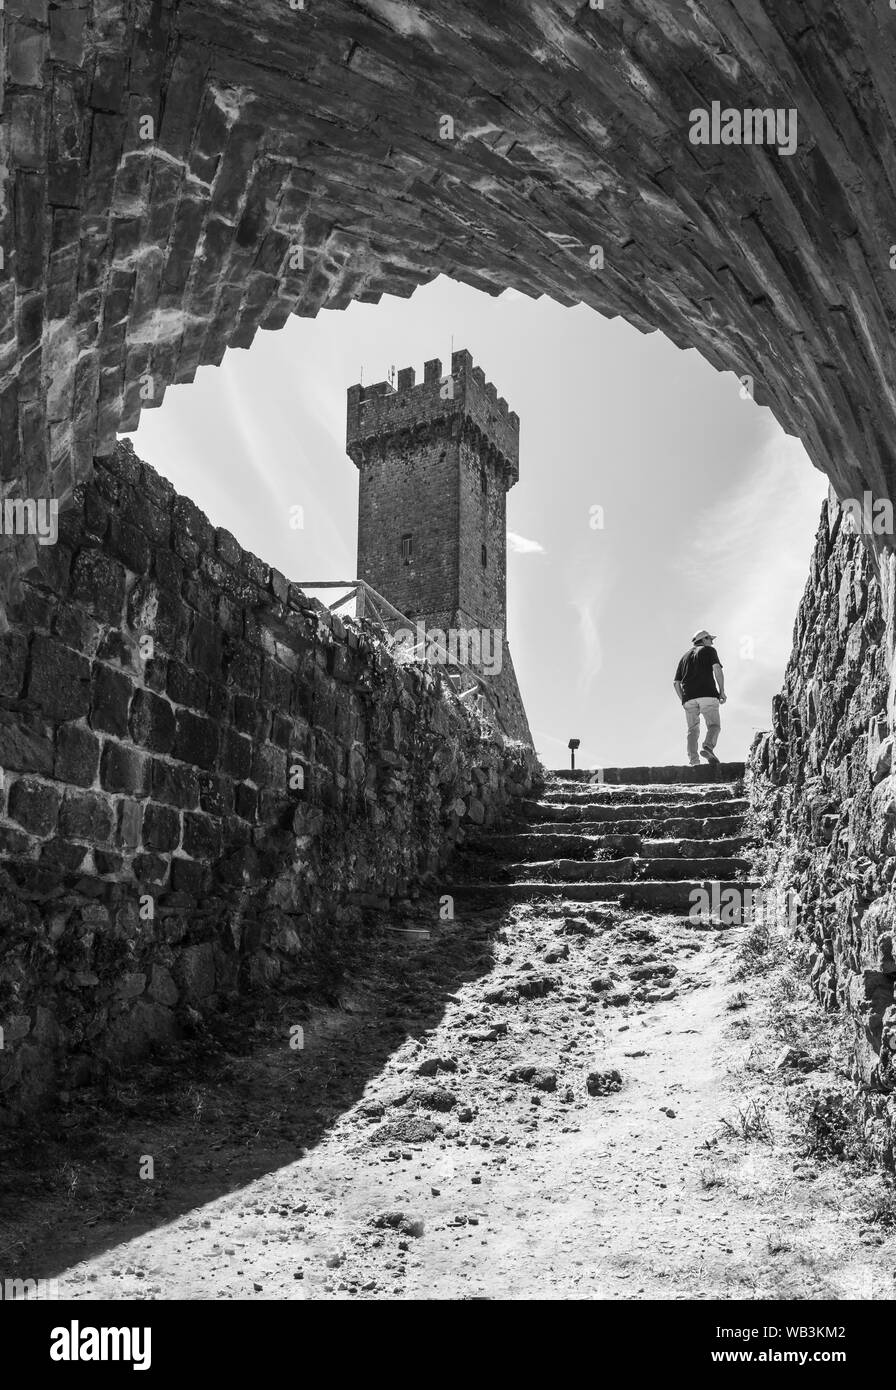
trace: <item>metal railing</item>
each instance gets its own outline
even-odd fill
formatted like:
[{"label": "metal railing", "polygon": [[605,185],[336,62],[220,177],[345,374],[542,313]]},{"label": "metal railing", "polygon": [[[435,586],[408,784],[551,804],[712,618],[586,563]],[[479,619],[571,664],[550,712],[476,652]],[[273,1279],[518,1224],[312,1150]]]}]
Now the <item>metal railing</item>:
[{"label": "metal railing", "polygon": [[[410,647],[404,642],[399,645],[404,660],[433,666],[445,674],[447,686],[458,702],[475,710],[480,718],[497,725],[502,733],[509,735],[499,710],[497,696],[486,680],[452,658],[447,646],[427,639]],[[370,621],[380,629],[388,646],[395,652],[394,629],[400,626],[407,631],[415,632],[414,622],[364,580],[354,579],[350,581],[295,581],[303,592],[314,590],[346,589],[346,593],[335,601],[324,605],[335,613],[354,600],[357,604],[356,616],[360,620]]]}]

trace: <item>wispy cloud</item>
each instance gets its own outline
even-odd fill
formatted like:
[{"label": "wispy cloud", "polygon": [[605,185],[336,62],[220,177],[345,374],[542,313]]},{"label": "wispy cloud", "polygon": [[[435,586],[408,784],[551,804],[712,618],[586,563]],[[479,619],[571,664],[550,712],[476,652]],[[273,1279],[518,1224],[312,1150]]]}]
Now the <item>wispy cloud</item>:
[{"label": "wispy cloud", "polygon": [[598,623],[600,600],[592,597],[578,597],[571,602],[577,617],[577,640],[575,646],[575,667],[577,671],[576,688],[580,694],[587,694],[603,666],[603,650]]},{"label": "wispy cloud", "polygon": [[526,538],[516,533],[508,531],[507,536],[508,549],[514,554],[546,553],[540,542]]},{"label": "wispy cloud", "polygon": [[[695,518],[675,567],[691,589],[696,622],[709,622],[729,660],[742,661],[740,683],[762,684],[760,672],[782,668],[790,652],[793,615],[791,601],[782,606],[782,595],[799,594],[806,577],[805,531],[814,523],[827,488],[825,477],[807,465],[802,443],[776,432],[761,453],[755,470],[717,502],[710,503]],[[723,585],[714,582],[714,576],[726,572],[736,576]]]}]

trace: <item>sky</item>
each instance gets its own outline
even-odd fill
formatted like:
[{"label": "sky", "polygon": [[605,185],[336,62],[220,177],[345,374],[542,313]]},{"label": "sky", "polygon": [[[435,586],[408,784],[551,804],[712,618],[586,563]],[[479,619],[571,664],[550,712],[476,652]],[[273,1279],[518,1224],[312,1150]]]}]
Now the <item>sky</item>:
[{"label": "sky", "polygon": [[770,727],[770,699],[780,688],[827,482],[812,466],[800,442],[784,434],[768,409],[743,398],[734,373],[719,373],[693,350],[681,351],[659,332],[644,336],[625,322],[508,290],[495,298],[442,277],[405,300],[392,297],[289,322],[280,332],[259,332],[250,350],[229,350],[220,367],[202,367],[191,385],[170,387],[159,409],[145,409],[132,439],[137,452],[239,542],[296,583],[356,578],[358,472],[345,453],[346,389],[386,379],[391,367],[415,366],[420,380],[424,360],[466,347],[520,418],[520,480],[508,495],[508,640],[537,750],[547,768],[568,767],[570,737],[579,737],[578,767],[679,764],[685,761],[685,717],[671,684],[676,665],[698,627],[716,634],[728,692],[717,751],[722,759],[743,760],[756,731]]}]

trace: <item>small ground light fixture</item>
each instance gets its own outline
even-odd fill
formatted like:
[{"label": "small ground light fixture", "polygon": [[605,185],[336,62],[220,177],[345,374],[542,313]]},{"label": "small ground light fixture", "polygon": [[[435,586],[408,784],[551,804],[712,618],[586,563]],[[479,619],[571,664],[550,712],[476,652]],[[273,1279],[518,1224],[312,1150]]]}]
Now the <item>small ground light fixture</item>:
[{"label": "small ground light fixture", "polygon": [[580,744],[580,739],[576,738],[570,738],[568,745],[571,755],[571,770],[575,772],[575,750],[579,748]]}]

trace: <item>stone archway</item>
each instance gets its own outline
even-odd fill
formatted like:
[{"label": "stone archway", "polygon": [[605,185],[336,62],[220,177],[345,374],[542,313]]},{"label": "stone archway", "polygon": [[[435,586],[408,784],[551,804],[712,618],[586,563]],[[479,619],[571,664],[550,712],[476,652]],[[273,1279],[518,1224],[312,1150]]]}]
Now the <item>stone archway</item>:
[{"label": "stone archway", "polygon": [[[513,288],[618,316],[749,380],[743,388],[803,444],[841,497],[894,496],[896,249],[896,12],[887,6],[759,0],[491,0],[261,0],[253,8],[228,0],[0,0],[0,497],[66,501],[88,542],[58,568],[31,536],[0,535],[0,606],[20,585],[26,600],[4,642],[0,672],[0,759],[14,779],[0,806],[0,844],[27,908],[20,911],[4,868],[0,910],[18,1001],[2,1088],[42,1093],[60,1052],[106,1028],[105,999],[81,994],[96,936],[118,1010],[102,1044],[111,1056],[169,1036],[175,1002],[201,1007],[243,982],[264,991],[306,946],[313,954],[334,895],[340,896],[339,930],[350,934],[364,907],[440,870],[466,819],[483,824],[533,785],[532,761],[488,748],[422,675],[398,674],[367,644],[309,608],[304,595],[205,518],[114,439],[178,382],[289,318],[412,290],[442,273],[489,292]],[[852,1014],[878,1150],[892,1158],[896,1130],[893,923],[895,554],[878,573],[831,508],[821,527],[775,726],[752,757],[769,836],[787,833],[793,852],[782,868],[799,879],[819,992]],[[60,983],[52,944],[71,930],[71,980]],[[192,938],[193,911],[209,896],[211,865],[218,895]],[[717,143],[693,143],[693,112],[702,113]],[[34,939],[49,941],[38,971],[29,969]],[[94,1058],[73,1056],[74,1075],[91,1075]],[[57,922],[53,893],[70,894]]]},{"label": "stone archway", "polygon": [[[896,14],[885,7],[783,6],[775,0],[626,1],[595,8],[575,0],[507,6],[387,0],[264,0],[250,20],[237,0],[6,1],[0,135],[0,323],[0,482],[7,493],[65,498],[165,389],[289,317],[412,289],[442,272],[494,293],[508,286],[623,317],[744,376],[843,496],[889,495],[894,471],[887,440],[896,414],[891,333],[896,301],[892,269]],[[797,112],[796,150],[691,144],[689,113],[713,104]],[[2,557],[2,587],[33,560],[33,541]]]}]

